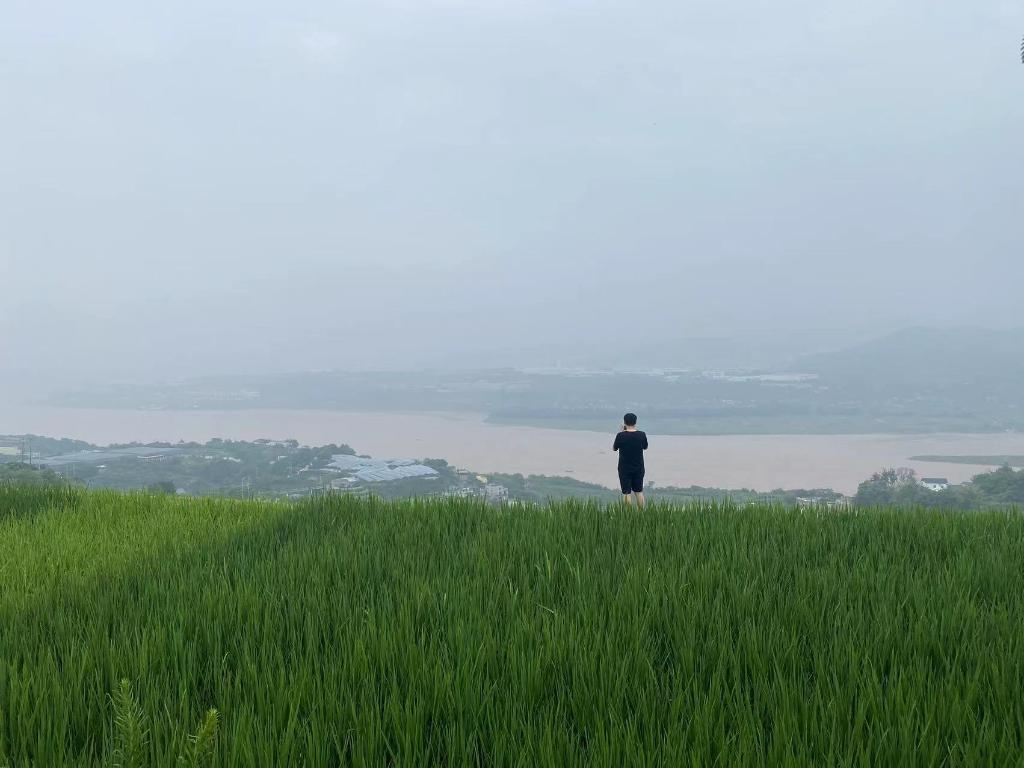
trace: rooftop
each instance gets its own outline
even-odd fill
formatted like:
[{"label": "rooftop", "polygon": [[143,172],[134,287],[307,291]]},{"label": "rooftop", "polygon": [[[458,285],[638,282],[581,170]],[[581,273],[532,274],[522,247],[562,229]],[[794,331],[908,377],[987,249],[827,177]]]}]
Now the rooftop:
[{"label": "rooftop", "polygon": [[375,459],[367,457],[344,455],[334,455],[329,466],[336,469],[352,473],[352,479],[367,482],[384,482],[419,477],[433,477],[439,474],[436,470],[409,459]]},{"label": "rooftop", "polygon": [[183,449],[177,448],[144,447],[133,447],[106,449],[93,451],[82,451],[55,456],[35,458],[36,463],[46,466],[58,466],[79,463],[95,463],[112,460],[130,458],[152,458],[183,453]]}]

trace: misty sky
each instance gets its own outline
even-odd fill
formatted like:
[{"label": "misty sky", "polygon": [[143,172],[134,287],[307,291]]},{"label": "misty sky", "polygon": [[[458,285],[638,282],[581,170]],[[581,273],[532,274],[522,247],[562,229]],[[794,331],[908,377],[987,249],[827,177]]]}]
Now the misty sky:
[{"label": "misty sky", "polygon": [[1024,3],[1008,0],[827,3],[819,0],[604,2],[377,0],[373,2],[60,2],[4,0],[0,34],[0,362],[6,380],[144,379],[209,372],[415,366],[504,348],[609,346],[627,353],[633,340],[818,328],[885,330],[910,324],[1024,325],[1020,304],[1024,260],[1024,74],[1017,51],[1024,28]]}]

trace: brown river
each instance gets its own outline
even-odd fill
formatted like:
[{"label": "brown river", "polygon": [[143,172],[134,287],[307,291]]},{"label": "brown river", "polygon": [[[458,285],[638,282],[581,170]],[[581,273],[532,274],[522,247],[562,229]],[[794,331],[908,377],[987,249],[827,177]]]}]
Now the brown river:
[{"label": "brown river", "polygon": [[[615,456],[610,448],[616,424],[606,433],[489,424],[476,414],[375,413],[304,410],[144,411],[34,407],[0,405],[0,434],[28,433],[80,439],[99,444],[135,441],[203,441],[215,437],[249,440],[260,438],[294,438],[305,444],[347,443],[359,452],[377,457],[442,458],[457,466],[477,471],[561,475],[611,486],[615,484]],[[990,467],[910,461],[908,457],[921,454],[1024,454],[1024,433],[989,434],[870,435],[776,435],[662,436],[651,434],[647,476],[657,484],[769,490],[774,488],[829,487],[851,494],[859,482],[881,467],[912,467],[919,475],[944,476],[957,483]]]}]

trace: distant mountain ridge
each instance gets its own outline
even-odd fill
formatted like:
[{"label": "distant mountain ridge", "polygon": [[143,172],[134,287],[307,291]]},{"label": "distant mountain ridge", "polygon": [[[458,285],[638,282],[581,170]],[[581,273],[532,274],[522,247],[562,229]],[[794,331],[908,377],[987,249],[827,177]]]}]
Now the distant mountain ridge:
[{"label": "distant mountain ridge", "polygon": [[910,328],[833,351],[800,355],[791,363],[753,369],[701,369],[667,346],[664,353],[665,368],[528,370],[511,368],[453,371],[363,372],[328,371],[256,376],[239,375],[71,392],[55,398],[56,404],[86,407],[161,409],[309,409],[398,412],[449,412],[483,414],[491,422],[570,429],[604,430],[627,408],[644,413],[645,423],[662,434],[797,434],[977,432],[1024,431],[1024,330]]},{"label": "distant mountain ridge", "polygon": [[965,327],[951,329],[911,328],[895,332],[874,340],[838,351],[802,356],[789,366],[790,370],[817,374],[822,384],[840,389],[908,397],[928,393],[959,394],[973,398],[1012,394],[1018,400],[1024,388],[1024,329],[999,330]]}]

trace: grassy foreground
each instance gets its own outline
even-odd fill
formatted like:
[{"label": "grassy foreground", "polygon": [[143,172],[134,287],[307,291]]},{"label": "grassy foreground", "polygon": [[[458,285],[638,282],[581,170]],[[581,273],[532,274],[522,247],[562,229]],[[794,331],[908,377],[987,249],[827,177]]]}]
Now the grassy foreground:
[{"label": "grassy foreground", "polygon": [[113,724],[120,679],[128,679],[137,701],[142,766],[173,766],[209,707],[221,717],[210,766],[465,765],[910,765],[1003,766],[1020,764],[1024,738],[1024,517],[1009,513],[960,514],[884,511],[857,514],[718,506],[654,507],[643,513],[576,503],[500,510],[462,501],[383,502],[338,498],[289,504],[0,487],[0,766],[107,766],[125,731]]}]

